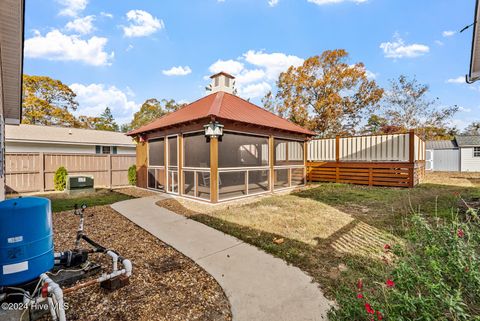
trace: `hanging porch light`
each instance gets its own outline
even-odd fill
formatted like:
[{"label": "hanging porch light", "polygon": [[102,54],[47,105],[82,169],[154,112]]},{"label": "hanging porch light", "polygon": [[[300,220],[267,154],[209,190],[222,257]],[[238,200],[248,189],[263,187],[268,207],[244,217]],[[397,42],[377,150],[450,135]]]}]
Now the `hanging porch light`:
[{"label": "hanging porch light", "polygon": [[205,136],[208,138],[214,138],[219,137],[223,135],[223,131],[224,125],[223,125],[216,121],[211,121],[209,124],[205,125],[204,126],[205,132]]}]

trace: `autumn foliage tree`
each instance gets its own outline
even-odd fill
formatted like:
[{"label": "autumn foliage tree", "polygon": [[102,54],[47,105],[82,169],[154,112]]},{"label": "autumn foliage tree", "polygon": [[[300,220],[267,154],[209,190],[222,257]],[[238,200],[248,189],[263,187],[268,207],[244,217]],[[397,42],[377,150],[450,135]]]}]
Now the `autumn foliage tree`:
[{"label": "autumn foliage tree", "polygon": [[474,121],[466,127],[462,134],[467,135],[480,135],[480,122],[476,121]]},{"label": "autumn foliage tree", "polygon": [[54,126],[75,127],[76,120],[72,113],[77,109],[79,103],[75,100],[76,95],[68,86],[59,81],[46,76],[37,76],[23,75],[23,116],[22,123],[28,124]]},{"label": "autumn foliage tree", "polygon": [[132,122],[127,126],[122,126],[122,131],[126,131],[135,129],[140,127],[153,121],[158,118],[177,110],[186,104],[177,103],[174,99],[166,100],[168,99],[163,99],[160,101],[155,98],[150,98],[145,101],[142,105],[139,111],[135,113]]},{"label": "autumn foliage tree", "polygon": [[440,107],[439,98],[429,98],[429,85],[421,84],[415,78],[411,78],[401,75],[398,79],[390,80],[390,86],[386,93],[382,102],[379,112],[386,126],[395,126],[400,131],[405,131],[410,129],[414,129],[418,135],[425,139],[450,139],[455,133],[455,128],[450,128],[447,123],[458,110],[458,106],[454,106]]},{"label": "autumn foliage tree", "polygon": [[120,130],[118,125],[115,121],[110,108],[107,106],[102,114],[98,118],[94,124],[94,129],[99,130],[112,131],[116,131]]},{"label": "autumn foliage tree", "polygon": [[277,82],[277,94],[268,93],[262,101],[267,109],[276,111],[280,115],[301,126],[317,132],[320,136],[329,137],[338,134],[354,134],[357,127],[366,114],[375,108],[383,95],[383,89],[377,86],[376,81],[367,79],[367,71],[362,63],[357,63],[352,65],[348,63],[348,53],[344,50],[331,50],[305,60],[303,65],[296,67],[292,66],[285,72],[281,73]]}]

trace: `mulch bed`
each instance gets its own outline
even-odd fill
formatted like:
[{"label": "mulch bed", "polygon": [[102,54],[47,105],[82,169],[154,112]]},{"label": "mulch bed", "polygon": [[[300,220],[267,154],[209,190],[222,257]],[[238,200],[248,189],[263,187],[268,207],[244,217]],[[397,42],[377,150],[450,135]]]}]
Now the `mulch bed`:
[{"label": "mulch bed", "polygon": [[[116,212],[108,206],[99,206],[86,209],[85,231],[92,239],[105,246],[115,250],[133,262],[133,273],[128,286],[110,293],[96,285],[68,295],[66,299],[70,306],[67,312],[67,320],[129,320],[232,320],[229,303],[222,289],[213,278],[192,261],[171,247],[165,244]],[[70,212],[61,212],[53,214],[53,222],[55,234],[55,251],[67,250],[73,248],[78,222],[78,218]],[[100,254],[93,254],[90,259],[101,264],[107,269],[111,269],[111,261]]]}]

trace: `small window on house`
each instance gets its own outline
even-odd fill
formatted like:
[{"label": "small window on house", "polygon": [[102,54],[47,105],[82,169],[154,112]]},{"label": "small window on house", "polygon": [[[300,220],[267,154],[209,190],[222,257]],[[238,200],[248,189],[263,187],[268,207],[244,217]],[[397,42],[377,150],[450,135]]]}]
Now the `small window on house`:
[{"label": "small window on house", "polygon": [[474,147],[473,157],[480,157],[480,147]]},{"label": "small window on house", "polygon": [[216,77],[214,83],[215,83],[215,87],[218,87],[219,85],[219,77]]},{"label": "small window on house", "polygon": [[225,78],[225,85],[226,87],[230,87],[230,78],[226,77]]},{"label": "small window on house", "polygon": [[95,148],[95,153],[98,154],[116,154],[117,152],[117,148],[114,146],[106,146],[96,145]]}]

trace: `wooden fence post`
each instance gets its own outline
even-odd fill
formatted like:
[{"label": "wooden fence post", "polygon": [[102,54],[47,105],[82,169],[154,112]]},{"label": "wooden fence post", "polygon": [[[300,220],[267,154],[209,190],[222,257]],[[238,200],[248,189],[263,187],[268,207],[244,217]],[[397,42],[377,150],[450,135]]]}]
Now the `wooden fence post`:
[{"label": "wooden fence post", "polygon": [[109,153],[107,157],[108,167],[109,184],[109,188],[112,189],[112,155],[110,154]]},{"label": "wooden fence post", "polygon": [[340,179],[340,170],[339,166],[340,158],[340,137],[338,134],[335,139],[335,149],[336,167],[336,180],[335,178],[336,183],[339,183]]},{"label": "wooden fence post", "polygon": [[43,192],[45,191],[45,159],[44,154],[45,153],[41,152],[39,154],[39,163],[40,161],[39,167],[40,185],[40,191]]},{"label": "wooden fence post", "polygon": [[409,171],[409,187],[413,188],[415,185],[415,137],[415,133],[413,129],[409,131],[409,162],[410,166]]}]

